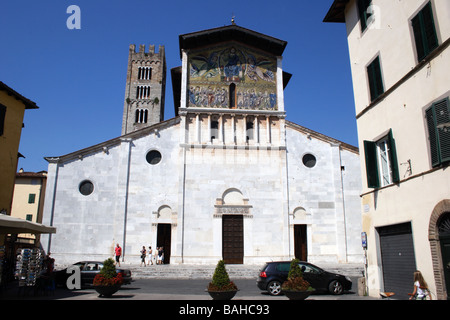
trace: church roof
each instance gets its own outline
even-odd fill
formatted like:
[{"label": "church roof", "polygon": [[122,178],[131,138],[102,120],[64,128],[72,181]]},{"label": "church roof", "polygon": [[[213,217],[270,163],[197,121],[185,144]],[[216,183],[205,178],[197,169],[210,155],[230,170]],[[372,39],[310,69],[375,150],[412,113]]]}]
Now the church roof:
[{"label": "church roof", "polygon": [[345,8],[349,1],[350,0],[334,0],[334,1],[326,16],[323,21],[326,22],[333,22],[344,23],[345,21]]},{"label": "church roof", "polygon": [[232,24],[232,25],[205,30],[181,35],[179,37],[180,56],[183,49],[191,49],[206,46],[211,44],[233,40],[241,42],[254,47],[262,49],[265,51],[278,56],[282,55],[287,45],[287,42],[270,36],[266,35]]}]

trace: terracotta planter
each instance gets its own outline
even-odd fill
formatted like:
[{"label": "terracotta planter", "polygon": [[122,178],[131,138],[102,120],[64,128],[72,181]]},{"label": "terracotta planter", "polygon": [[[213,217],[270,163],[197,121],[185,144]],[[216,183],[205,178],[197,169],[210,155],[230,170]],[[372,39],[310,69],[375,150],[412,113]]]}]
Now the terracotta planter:
[{"label": "terracotta planter", "polygon": [[282,293],[287,296],[289,300],[304,300],[310,296],[314,291],[287,291],[283,290]]},{"label": "terracotta planter", "polygon": [[121,285],[114,285],[110,286],[94,286],[95,290],[99,293],[99,297],[110,297],[120,289]]},{"label": "terracotta planter", "polygon": [[230,300],[234,297],[238,290],[230,291],[212,291],[206,290],[214,300]]}]

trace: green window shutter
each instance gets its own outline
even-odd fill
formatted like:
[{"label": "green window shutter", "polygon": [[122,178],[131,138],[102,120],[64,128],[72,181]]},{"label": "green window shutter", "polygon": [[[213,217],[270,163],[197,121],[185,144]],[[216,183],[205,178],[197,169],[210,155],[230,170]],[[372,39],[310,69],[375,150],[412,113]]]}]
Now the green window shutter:
[{"label": "green window shutter", "polygon": [[435,113],[436,121],[438,144],[440,156],[441,163],[450,161],[450,110],[449,99],[447,98],[434,104]]},{"label": "green window shutter", "polygon": [[425,111],[427,125],[428,129],[432,166],[435,167],[441,164],[441,163],[450,161],[450,103],[448,98],[446,98],[433,104],[430,108]]},{"label": "green window shutter", "polygon": [[379,57],[377,57],[367,68],[370,92],[371,100],[372,101],[376,100],[380,95],[384,93],[384,88],[382,79],[380,61]]},{"label": "green window shutter", "polygon": [[364,141],[365,160],[366,164],[366,171],[368,187],[371,188],[380,188],[379,177],[377,159],[377,148],[375,142],[368,141]]},{"label": "green window shutter", "polygon": [[367,13],[368,8],[370,5],[372,1],[373,0],[358,0],[358,9],[360,20],[362,33],[363,32],[367,29],[367,22],[371,14]]},{"label": "green window shutter", "polygon": [[423,43],[423,39],[422,30],[421,26],[420,15],[417,15],[416,17],[412,19],[412,24],[415,41],[418,59],[418,61],[419,61],[423,60],[426,55],[425,50]]},{"label": "green window shutter", "polygon": [[434,49],[438,47],[438,41],[435,26],[432,7],[430,1],[424,8],[422,11],[424,33],[426,38],[424,39],[426,40],[425,44],[427,48],[428,53],[431,53]]},{"label": "green window shutter", "polygon": [[421,61],[431,52],[438,47],[438,40],[436,32],[431,3],[430,1],[412,20],[412,24],[416,47],[417,52],[418,60]]},{"label": "green window shutter", "polygon": [[440,164],[440,161],[438,145],[438,140],[436,132],[437,130],[435,120],[434,110],[434,106],[433,106],[426,110],[426,119],[428,130],[429,138],[430,150],[432,166],[434,167]]},{"label": "green window shutter", "polygon": [[30,204],[35,203],[35,198],[36,194],[29,194],[29,196],[28,203]]},{"label": "green window shutter", "polygon": [[389,132],[388,136],[389,152],[391,164],[392,176],[392,182],[397,183],[400,181],[397,156],[396,149],[395,141],[393,137],[392,130],[392,128]]}]

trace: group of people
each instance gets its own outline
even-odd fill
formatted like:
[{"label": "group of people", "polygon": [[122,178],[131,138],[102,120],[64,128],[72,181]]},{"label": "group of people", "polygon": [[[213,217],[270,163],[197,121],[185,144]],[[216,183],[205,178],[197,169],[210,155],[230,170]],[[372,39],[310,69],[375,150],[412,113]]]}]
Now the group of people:
[{"label": "group of people", "polygon": [[156,264],[163,264],[164,262],[164,252],[163,247],[157,247],[154,256],[151,246],[148,247],[148,252],[145,247],[146,246],[143,246],[141,252],[140,250],[141,256],[141,266],[144,265],[145,267],[146,263],[146,259],[148,256],[148,260],[147,265],[153,264],[153,256]]},{"label": "group of people", "polygon": [[[146,246],[143,246],[141,252],[140,250],[141,256],[141,266],[144,265],[148,265],[152,264],[153,266],[153,259],[155,259],[155,263],[158,264],[163,264],[164,262],[164,252],[163,247],[157,247],[156,250],[155,254],[153,254],[153,251],[151,246],[148,247],[148,252],[145,247]],[[115,260],[116,266],[117,264],[120,268],[120,258],[122,254],[122,249],[118,243],[117,244],[114,250]],[[146,263],[146,258],[148,258],[148,260]]]}]

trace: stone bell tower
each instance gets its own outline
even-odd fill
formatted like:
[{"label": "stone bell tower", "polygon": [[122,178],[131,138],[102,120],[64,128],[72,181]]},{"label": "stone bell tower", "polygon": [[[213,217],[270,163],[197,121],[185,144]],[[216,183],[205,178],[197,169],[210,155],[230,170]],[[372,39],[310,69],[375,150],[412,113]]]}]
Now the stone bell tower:
[{"label": "stone bell tower", "polygon": [[164,46],[159,46],[158,52],[155,52],[155,46],[150,44],[148,52],[145,51],[145,45],[140,45],[137,53],[136,47],[133,43],[129,48],[129,54],[123,118],[122,125],[122,135],[147,127],[160,122],[164,120],[165,83],[166,81],[166,66]]}]

